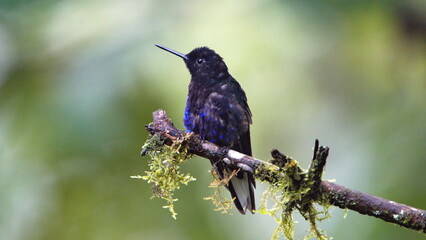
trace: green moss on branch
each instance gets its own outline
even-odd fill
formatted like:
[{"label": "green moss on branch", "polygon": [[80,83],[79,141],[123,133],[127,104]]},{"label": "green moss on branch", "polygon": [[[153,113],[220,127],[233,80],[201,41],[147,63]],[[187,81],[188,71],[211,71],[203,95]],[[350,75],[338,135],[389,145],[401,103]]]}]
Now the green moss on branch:
[{"label": "green moss on branch", "polygon": [[183,147],[183,140],[179,139],[169,146],[164,143],[160,136],[156,134],[148,139],[142,148],[142,155],[148,154],[152,159],[148,163],[150,170],[145,172],[146,175],[142,176],[134,176],[131,178],[139,178],[148,181],[151,185],[153,193],[152,197],[158,197],[165,200],[168,203],[162,207],[167,208],[175,219],[177,214],[174,209],[174,202],[179,199],[174,198],[174,193],[182,184],[186,185],[190,182],[196,180],[195,178],[188,174],[181,173],[179,165],[189,159],[193,155],[188,152],[187,147]]}]

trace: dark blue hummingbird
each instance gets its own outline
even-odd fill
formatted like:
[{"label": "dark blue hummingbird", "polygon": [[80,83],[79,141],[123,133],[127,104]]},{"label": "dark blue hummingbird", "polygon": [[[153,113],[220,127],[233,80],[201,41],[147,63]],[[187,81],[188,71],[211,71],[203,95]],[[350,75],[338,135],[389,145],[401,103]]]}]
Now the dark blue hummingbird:
[{"label": "dark blue hummingbird", "polygon": [[[206,47],[196,48],[187,54],[183,54],[174,50],[159,45],[155,45],[158,47],[176,55],[183,59],[191,75],[188,94],[184,116],[184,124],[188,132],[194,132],[204,139],[214,143],[220,146],[229,147],[234,150],[251,156],[250,125],[252,122],[252,115],[247,102],[246,94],[237,81],[229,74],[227,66],[221,57],[212,50]],[[255,180],[252,173],[243,171],[237,167],[233,167],[227,166],[222,160],[212,161],[213,168],[221,179],[230,175],[234,169],[238,171],[236,176],[232,177],[228,183],[227,188],[230,192],[236,207],[244,215],[247,209],[253,213],[255,209],[255,200],[254,196]]]}]

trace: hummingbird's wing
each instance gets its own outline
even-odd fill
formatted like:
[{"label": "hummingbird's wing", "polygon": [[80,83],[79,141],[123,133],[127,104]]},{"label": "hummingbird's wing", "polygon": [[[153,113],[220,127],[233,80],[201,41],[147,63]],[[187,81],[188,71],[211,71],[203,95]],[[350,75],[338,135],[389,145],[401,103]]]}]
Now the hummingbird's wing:
[{"label": "hummingbird's wing", "polygon": [[232,78],[229,84],[232,85],[232,92],[234,93],[234,97],[236,104],[242,109],[241,112],[244,116],[243,120],[241,124],[241,130],[239,136],[238,141],[234,142],[232,149],[250,156],[252,156],[251,142],[250,135],[250,125],[252,122],[252,114],[248,105],[246,95],[244,91],[236,80]]},{"label": "hummingbird's wing", "polygon": [[238,141],[234,143],[233,147],[231,148],[234,150],[250,156],[252,156],[251,144],[250,135],[250,130],[247,130],[245,133],[241,134]]},{"label": "hummingbird's wing", "polygon": [[[254,188],[256,187],[256,183],[252,173],[240,171],[236,177],[232,178],[229,184],[229,189],[233,198],[236,198],[235,204],[241,213],[245,213],[245,209],[249,209],[252,213],[255,209],[255,203]],[[232,85],[234,95],[237,103],[243,110],[244,114],[244,119],[242,123],[241,132],[238,139],[231,148],[232,149],[247,155],[252,156],[251,142],[250,133],[250,125],[252,122],[252,116],[251,112],[247,103],[247,99],[244,91],[236,80],[233,77],[230,82],[230,85]],[[243,210],[240,209],[238,205],[242,205],[241,206]]]}]

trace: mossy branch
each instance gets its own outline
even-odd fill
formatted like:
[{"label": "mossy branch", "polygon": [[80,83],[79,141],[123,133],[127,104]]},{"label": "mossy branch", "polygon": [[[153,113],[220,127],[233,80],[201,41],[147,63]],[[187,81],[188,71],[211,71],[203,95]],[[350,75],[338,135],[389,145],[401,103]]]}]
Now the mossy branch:
[{"label": "mossy branch", "polygon": [[[287,238],[292,238],[292,225],[283,223],[291,221],[291,214],[292,210],[298,210],[306,220],[310,222],[312,227],[311,234],[320,239],[325,238],[316,227],[315,221],[320,219],[313,205],[317,203],[325,207],[333,205],[344,209],[348,209],[408,228],[426,233],[426,211],[356,191],[321,179],[323,171],[329,151],[327,147],[319,146],[318,140],[315,142],[314,157],[308,170],[303,170],[294,159],[282,154],[277,150],[271,151],[273,160],[266,162],[214,144],[201,139],[196,134],[189,134],[174,127],[172,122],[163,110],[158,110],[153,113],[154,122],[146,126],[150,134],[160,136],[164,144],[171,145],[177,141],[191,153],[209,159],[223,159],[225,163],[240,167],[245,171],[253,172],[257,180],[269,182],[271,188],[269,193],[276,192],[286,193],[285,197],[278,199],[278,203],[284,205],[280,220],[283,225],[278,226],[287,228],[278,231],[284,232]],[[263,203],[258,212],[270,214],[277,218],[277,213],[266,209]]]}]

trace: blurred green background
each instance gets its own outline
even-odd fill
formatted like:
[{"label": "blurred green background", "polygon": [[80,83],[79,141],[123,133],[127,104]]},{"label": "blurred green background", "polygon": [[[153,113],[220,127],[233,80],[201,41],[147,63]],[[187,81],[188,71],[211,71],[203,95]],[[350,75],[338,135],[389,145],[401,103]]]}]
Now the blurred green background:
[{"label": "blurred green background", "polygon": [[[178,191],[176,204],[177,220],[173,220],[160,199],[150,200],[151,188],[146,182],[129,178],[147,170],[147,157],[139,158],[140,148],[148,136],[143,126],[151,121],[151,112],[160,108],[165,110],[181,129],[189,75],[182,60],[157,48],[153,44],[161,44],[185,53],[199,46],[210,46],[224,58],[232,74],[245,89],[254,117],[252,136],[254,155],[261,159],[269,159],[269,150],[275,148],[294,157],[307,167],[315,138],[332,149],[324,177],[351,188],[424,209],[426,205],[426,6],[425,0],[368,2],[364,1],[205,1],[71,0],[56,1],[48,0],[2,0],[0,4],[0,239],[14,240],[21,239],[269,239],[276,225],[271,218],[260,214],[227,216],[213,211],[213,204],[201,198],[211,195],[208,160],[196,158],[184,164],[183,169],[199,179]],[[344,219],[344,211],[334,207],[331,217],[319,226],[336,239],[425,239],[423,234],[352,212]],[[296,239],[307,235],[308,225],[297,215]],[[259,184],[257,191],[258,203],[265,185]]]}]

